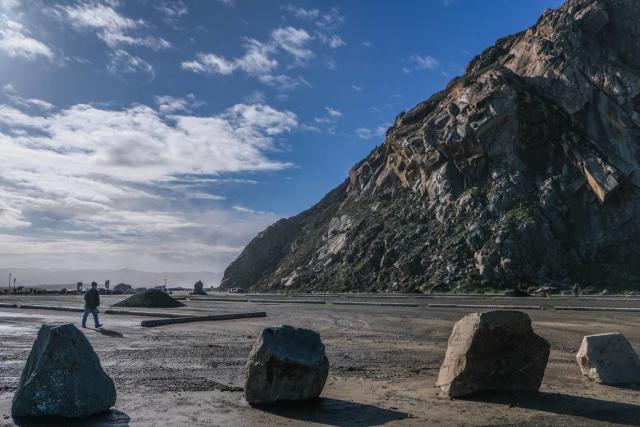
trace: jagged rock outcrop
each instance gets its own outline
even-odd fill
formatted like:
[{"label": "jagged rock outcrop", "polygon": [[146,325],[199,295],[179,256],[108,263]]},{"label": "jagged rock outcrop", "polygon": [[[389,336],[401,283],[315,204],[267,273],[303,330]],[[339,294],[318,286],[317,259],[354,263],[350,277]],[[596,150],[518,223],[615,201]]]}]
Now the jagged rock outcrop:
[{"label": "jagged rock outcrop", "polygon": [[271,290],[294,289],[302,290],[421,291],[459,287],[543,285],[550,284],[633,287],[640,277],[640,3],[636,0],[570,0],[557,10],[547,10],[535,25],[525,31],[503,38],[470,62],[463,76],[452,80],[444,90],[399,116],[387,132],[385,142],[352,169],[347,180],[308,211],[274,224],[254,239],[227,269],[221,286]]}]

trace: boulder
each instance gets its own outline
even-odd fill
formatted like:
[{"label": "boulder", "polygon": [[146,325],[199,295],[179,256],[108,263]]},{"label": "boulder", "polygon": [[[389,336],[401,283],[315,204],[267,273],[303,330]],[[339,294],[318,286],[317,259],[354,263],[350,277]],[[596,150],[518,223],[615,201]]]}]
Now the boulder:
[{"label": "boulder", "polygon": [[576,357],[579,366],[584,375],[597,382],[605,384],[640,384],[640,358],[624,335],[620,333],[605,333],[595,335],[585,336]]},{"label": "boulder", "polygon": [[204,290],[204,284],[201,282],[203,281],[199,281],[194,284],[194,288],[192,294],[197,295],[206,295],[206,293]]},{"label": "boulder", "polygon": [[474,313],[467,315],[457,322],[449,339],[446,354],[438,376],[437,384],[445,395],[452,397],[461,397],[475,392],[492,391],[537,391],[541,384],[549,355],[550,346],[547,341],[534,333],[528,315],[517,311],[492,311],[484,313]]},{"label": "boulder", "polygon": [[25,417],[59,416],[71,418],[81,418],[105,411],[116,403],[116,389],[113,381],[104,371],[97,356],[85,335],[72,324],[44,324],[39,331],[22,373],[12,403],[12,417]]},{"label": "boulder", "polygon": [[254,344],[247,363],[244,390],[246,400],[252,404],[265,404],[281,401],[294,401],[310,399],[318,397],[322,391],[328,374],[329,363],[325,353],[325,348],[318,333],[311,330],[284,325],[280,327],[265,328],[259,336]]}]

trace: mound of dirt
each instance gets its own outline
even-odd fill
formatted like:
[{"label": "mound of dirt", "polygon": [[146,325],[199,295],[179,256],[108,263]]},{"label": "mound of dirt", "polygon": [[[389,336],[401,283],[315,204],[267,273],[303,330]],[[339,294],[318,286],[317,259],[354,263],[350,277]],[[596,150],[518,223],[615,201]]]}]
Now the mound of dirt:
[{"label": "mound of dirt", "polygon": [[131,296],[113,305],[113,307],[135,307],[158,308],[172,308],[185,306],[184,304],[174,299],[163,291],[156,289],[149,289],[145,291]]}]

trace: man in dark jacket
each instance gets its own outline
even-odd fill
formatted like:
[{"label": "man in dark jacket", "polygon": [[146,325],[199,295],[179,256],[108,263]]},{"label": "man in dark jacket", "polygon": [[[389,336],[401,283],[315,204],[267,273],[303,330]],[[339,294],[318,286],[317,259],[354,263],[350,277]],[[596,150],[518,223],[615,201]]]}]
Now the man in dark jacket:
[{"label": "man in dark jacket", "polygon": [[85,293],[84,297],[85,305],[84,309],[84,313],[82,321],[82,327],[86,329],[86,321],[89,313],[92,313],[94,320],[96,329],[102,326],[99,322],[98,317],[98,311],[97,309],[100,304],[100,300],[99,293],[97,289],[97,283],[92,281],[91,288]]}]

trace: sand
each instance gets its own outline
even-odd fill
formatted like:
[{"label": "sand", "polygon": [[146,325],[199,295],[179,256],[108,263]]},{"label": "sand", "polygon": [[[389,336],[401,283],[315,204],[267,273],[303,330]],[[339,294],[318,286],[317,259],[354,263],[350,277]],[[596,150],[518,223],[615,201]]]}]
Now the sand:
[{"label": "sand", "polygon": [[[408,299],[419,307],[333,305],[331,296],[325,305],[249,303],[233,301],[186,301],[185,314],[267,311],[267,318],[173,325],[149,329],[140,327],[140,317],[121,315],[102,315],[103,331],[85,330],[106,370],[116,382],[119,397],[114,412],[93,420],[94,425],[187,425],[194,426],[227,425],[241,426],[250,425],[401,425],[532,425],[625,425],[640,426],[640,391],[595,384],[582,376],[574,359],[583,335],[616,331],[624,333],[638,350],[640,343],[640,313],[558,312],[549,309],[553,304],[566,305],[566,301],[540,300],[533,303],[545,306],[546,310],[529,311],[537,333],[551,342],[551,355],[540,393],[479,395],[467,400],[451,400],[440,397],[434,385],[453,323],[472,309],[430,308],[425,304],[440,301]],[[332,369],[320,400],[299,406],[283,405],[268,410],[253,408],[242,399],[243,367],[256,334],[264,327],[284,323],[313,329],[321,333]],[[54,321],[69,321],[79,324],[80,318],[76,313],[1,308],[0,316],[0,425],[13,425],[9,416],[12,394],[40,323]],[[82,305],[81,297],[38,296],[34,297],[4,297],[1,302],[27,302],[35,304]],[[622,302],[606,300],[601,305],[627,307],[640,305],[633,301]],[[486,303],[521,304],[523,300],[487,299]],[[443,300],[447,303],[477,304],[477,299]],[[571,305],[600,305],[596,300],[572,301]],[[101,301],[106,305],[123,298],[103,296]]]}]

